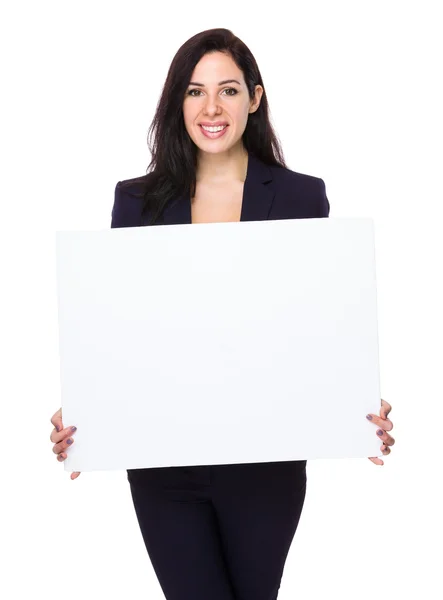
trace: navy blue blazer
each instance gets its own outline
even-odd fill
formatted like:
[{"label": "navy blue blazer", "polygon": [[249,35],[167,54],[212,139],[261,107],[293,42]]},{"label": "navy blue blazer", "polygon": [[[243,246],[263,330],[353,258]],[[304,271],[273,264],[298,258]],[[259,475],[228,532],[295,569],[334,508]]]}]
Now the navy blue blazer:
[{"label": "navy blue blazer", "polygon": [[[240,221],[253,221],[304,218],[329,217],[329,205],[323,179],[296,172],[286,168],[269,166],[249,152],[246,178],[244,183],[242,208]],[[149,215],[145,213],[142,218],[144,183],[146,176],[120,181],[116,185],[114,202],[111,219],[111,228],[142,226],[148,224]],[[191,201],[189,193],[179,196],[167,205],[156,224],[191,224]]]}]

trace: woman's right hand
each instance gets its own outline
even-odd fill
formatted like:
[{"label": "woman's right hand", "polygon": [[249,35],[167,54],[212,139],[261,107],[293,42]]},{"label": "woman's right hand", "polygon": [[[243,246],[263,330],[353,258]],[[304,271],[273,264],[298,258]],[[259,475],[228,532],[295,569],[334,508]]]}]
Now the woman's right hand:
[{"label": "woman's right hand", "polygon": [[[57,455],[57,459],[61,462],[67,458],[66,451],[74,441],[72,436],[76,428],[73,431],[72,427],[63,428],[62,419],[62,410],[61,408],[51,417],[51,423],[55,426],[50,436],[50,440],[55,443],[53,447],[53,452]],[[80,472],[72,472],[71,475],[72,480],[76,479],[80,474]]]}]

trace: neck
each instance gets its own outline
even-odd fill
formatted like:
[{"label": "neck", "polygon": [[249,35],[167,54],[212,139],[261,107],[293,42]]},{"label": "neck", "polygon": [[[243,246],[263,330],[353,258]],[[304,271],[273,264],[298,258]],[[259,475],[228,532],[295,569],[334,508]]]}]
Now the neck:
[{"label": "neck", "polygon": [[248,153],[242,145],[236,148],[232,148],[224,152],[216,153],[211,153],[200,151],[198,155],[197,166],[196,179],[198,183],[209,184],[216,184],[231,183],[235,181],[245,182],[248,163]]}]

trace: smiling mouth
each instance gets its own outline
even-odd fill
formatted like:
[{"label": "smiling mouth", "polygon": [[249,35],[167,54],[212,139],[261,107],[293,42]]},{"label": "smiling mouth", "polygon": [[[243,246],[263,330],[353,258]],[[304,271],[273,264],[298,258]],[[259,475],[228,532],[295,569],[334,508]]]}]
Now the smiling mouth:
[{"label": "smiling mouth", "polygon": [[228,126],[228,124],[218,125],[208,125],[200,124],[200,126],[206,130],[212,129],[221,130],[220,128],[224,128],[223,129]]},{"label": "smiling mouth", "polygon": [[211,139],[215,139],[221,137],[226,131],[229,125],[226,125],[221,129],[216,128],[216,131],[210,131],[206,128],[201,125],[199,125],[201,131],[204,136]]}]

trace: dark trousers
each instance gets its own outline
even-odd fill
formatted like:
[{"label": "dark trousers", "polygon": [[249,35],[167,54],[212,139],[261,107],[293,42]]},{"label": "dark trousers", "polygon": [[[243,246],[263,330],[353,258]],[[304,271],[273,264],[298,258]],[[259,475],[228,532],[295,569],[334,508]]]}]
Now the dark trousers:
[{"label": "dark trousers", "polygon": [[273,600],[277,598],[286,558],[299,521],[306,493],[306,461],[281,462],[207,466],[155,468],[128,470],[128,478],[137,517],[146,548],[159,581],[167,600]]}]

